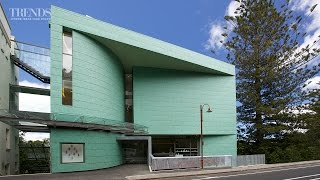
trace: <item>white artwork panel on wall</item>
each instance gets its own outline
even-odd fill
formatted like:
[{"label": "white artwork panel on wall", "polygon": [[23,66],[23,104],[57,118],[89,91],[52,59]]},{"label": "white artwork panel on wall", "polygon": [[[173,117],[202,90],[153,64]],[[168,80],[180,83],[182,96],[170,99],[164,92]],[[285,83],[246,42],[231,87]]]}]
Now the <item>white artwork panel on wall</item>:
[{"label": "white artwork panel on wall", "polygon": [[61,151],[62,163],[77,163],[84,162],[84,144],[66,143],[62,143],[61,146]]}]

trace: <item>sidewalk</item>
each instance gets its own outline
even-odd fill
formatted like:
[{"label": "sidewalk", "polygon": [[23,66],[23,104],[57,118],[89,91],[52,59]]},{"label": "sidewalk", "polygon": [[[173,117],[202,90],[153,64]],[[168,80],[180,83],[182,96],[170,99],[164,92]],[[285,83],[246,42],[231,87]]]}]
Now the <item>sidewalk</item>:
[{"label": "sidewalk", "polygon": [[156,172],[148,174],[140,175],[127,176],[125,177],[129,180],[134,180],[153,179],[170,178],[175,177],[194,176],[201,175],[216,174],[221,173],[238,172],[250,170],[266,169],[270,168],[285,167],[300,165],[305,165],[309,164],[320,163],[320,160],[317,160],[313,161],[306,161],[290,163],[270,164],[266,164],[247,166],[237,167],[225,169],[213,169],[195,170],[179,172],[175,171],[171,172]]},{"label": "sidewalk", "polygon": [[116,167],[97,170],[87,171],[77,172],[61,173],[31,174],[10,175],[8,176],[0,176],[0,180],[55,180],[122,180],[126,179],[126,175],[127,176],[138,174],[142,175],[143,174],[150,174],[150,172],[147,165],[143,164],[124,164],[126,165],[116,166]]}]

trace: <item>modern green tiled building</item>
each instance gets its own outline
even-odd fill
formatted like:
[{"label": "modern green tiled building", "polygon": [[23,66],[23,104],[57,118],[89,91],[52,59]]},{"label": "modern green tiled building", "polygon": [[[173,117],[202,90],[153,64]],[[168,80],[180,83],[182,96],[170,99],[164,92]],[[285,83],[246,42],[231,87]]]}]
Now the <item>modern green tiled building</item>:
[{"label": "modern green tiled building", "polygon": [[[127,122],[144,125],[148,128],[148,133],[140,136],[146,136],[151,137],[152,155],[157,156],[199,156],[200,115],[199,105],[207,103],[212,107],[214,113],[204,113],[204,143],[203,150],[205,155],[236,155],[236,123],[235,70],[234,66],[168,43],[76,13],[52,6],[50,27],[51,31],[51,114],[67,114],[104,118],[121,122]],[[138,144],[133,141],[120,141],[116,138],[130,136],[114,132],[94,131],[75,129],[51,128],[51,164],[52,172],[65,172],[97,169],[115,166],[131,161],[143,161],[148,158],[144,151],[139,154],[136,150],[147,149],[145,144]],[[61,147],[63,143],[83,143],[84,161],[77,163],[63,163],[61,159],[64,153]]]},{"label": "modern green tiled building", "polygon": [[[50,95],[51,101],[51,112],[46,120],[43,113],[40,118],[27,119],[24,113],[22,117],[26,121],[45,124],[50,132],[51,173],[92,170],[112,167],[128,163],[142,163],[149,164],[153,170],[161,169],[199,167],[201,151],[206,158],[216,157],[211,161],[205,160],[205,166],[209,166],[208,162],[223,166],[230,165],[231,161],[223,157],[235,157],[237,153],[236,142],[236,110],[235,67],[226,63],[168,43],[116,26],[95,19],[89,16],[79,14],[53,6],[51,10],[50,32],[50,58],[45,52],[41,58],[50,59],[50,75],[42,75],[22,61],[23,56],[11,55],[12,61],[18,66],[45,83],[50,83],[50,91],[24,87],[14,87],[17,91]],[[200,106],[204,104],[203,123],[203,146],[201,145]],[[165,161],[175,162],[173,166],[159,166],[155,162]],[[14,117],[9,116],[4,118],[20,121],[18,111]],[[212,108],[213,113],[206,113],[208,105]],[[34,56],[38,56],[40,51],[49,52],[41,48]]]},{"label": "modern green tiled building", "polygon": [[[199,155],[200,115],[199,105],[207,103],[212,106],[213,113],[204,113],[204,155],[236,155],[236,123],[235,70],[234,66],[174,45],[76,13],[52,6],[50,27],[51,31],[51,114],[67,114],[103,118],[121,122],[129,122],[143,125],[148,128],[148,133],[140,136],[152,136],[152,155],[157,156],[170,156],[179,154],[185,156],[194,156]],[[147,149],[145,144],[127,143],[116,140],[120,136],[130,136],[114,132],[94,131],[75,129],[51,128],[51,172],[65,172],[97,169],[115,166],[131,161],[144,161],[145,153],[140,153],[136,150]],[[84,161],[77,163],[62,163],[62,155],[62,143],[83,143]]]}]

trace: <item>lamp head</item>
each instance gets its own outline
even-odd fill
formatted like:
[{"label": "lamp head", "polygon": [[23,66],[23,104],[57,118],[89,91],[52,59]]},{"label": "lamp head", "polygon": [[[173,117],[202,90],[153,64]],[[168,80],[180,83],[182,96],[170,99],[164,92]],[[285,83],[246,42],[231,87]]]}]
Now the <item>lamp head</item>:
[{"label": "lamp head", "polygon": [[210,107],[209,107],[207,111],[205,112],[209,113],[213,112]]}]

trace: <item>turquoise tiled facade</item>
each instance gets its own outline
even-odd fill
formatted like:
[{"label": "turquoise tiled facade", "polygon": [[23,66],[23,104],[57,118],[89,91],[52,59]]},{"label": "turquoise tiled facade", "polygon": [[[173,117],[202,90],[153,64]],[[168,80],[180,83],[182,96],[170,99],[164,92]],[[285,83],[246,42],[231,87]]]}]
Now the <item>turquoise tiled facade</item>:
[{"label": "turquoise tiled facade", "polygon": [[229,135],[205,135],[204,138],[204,144],[203,148],[204,152],[204,155],[231,155],[235,157],[237,154],[237,147],[235,143],[236,143],[237,139],[237,135],[236,134],[233,134]]},{"label": "turquoise tiled facade", "polygon": [[235,93],[234,76],[217,76],[209,74],[180,71],[145,68],[134,68],[133,75],[134,121],[139,124],[145,124],[149,129],[149,134],[176,134],[187,135],[200,133],[199,108],[200,104],[208,103],[213,109],[213,113],[204,113],[204,135],[229,134],[235,134]]},{"label": "turquoise tiled facade", "polygon": [[[56,129],[52,129],[51,132],[50,142],[51,144],[51,172],[64,172],[79,171],[99,169],[103,168],[110,167],[122,164],[122,151],[119,144],[116,140],[117,134],[109,133],[102,133],[98,131],[89,131],[85,132],[80,130],[70,130]],[[61,163],[60,150],[61,150],[60,143],[65,143],[63,142],[70,143],[68,142],[77,143],[85,143],[85,163],[75,163],[65,164]]]},{"label": "turquoise tiled facade", "polygon": [[108,117],[108,119],[124,121],[124,115],[123,111],[124,103],[124,94],[123,71],[121,63],[117,59],[115,55],[109,50],[90,38],[76,31],[73,31],[73,106],[66,106],[62,105],[62,47],[62,26],[55,24],[51,24],[51,105],[52,113],[74,114],[81,115],[99,117]]},{"label": "turquoise tiled facade", "polygon": [[[68,106],[62,105],[62,35],[63,29],[62,25],[55,23],[53,14],[53,19],[51,23],[51,110],[52,114],[67,114],[105,118],[113,120],[124,121],[124,96],[123,69],[121,64],[115,55],[110,50],[88,37],[77,31],[72,31],[73,43],[73,106]],[[51,161],[52,172],[65,172],[98,169],[120,165],[122,161],[121,149],[119,149],[119,145],[115,138],[117,134],[101,132],[81,131],[74,131],[51,128]],[[80,163],[62,164],[60,154],[60,143],[64,142],[74,142],[85,143],[85,163]],[[69,120],[67,117],[63,120]]]},{"label": "turquoise tiled facade", "polygon": [[[171,44],[85,16],[56,7],[52,5],[50,26],[51,30],[51,109],[52,115],[72,115],[96,117],[113,120],[120,123],[125,121],[125,74],[132,74],[133,92],[133,123],[144,125],[148,127],[148,136],[174,136],[189,135],[198,136],[200,132],[200,115],[199,108],[200,104],[208,103],[213,107],[213,113],[204,113],[204,155],[236,155],[236,110],[235,87],[235,70],[234,66]],[[123,153],[117,137],[125,135],[113,132],[89,131],[75,129],[51,128],[51,172],[68,172],[98,169],[116,166],[123,163]],[[73,40],[73,59],[72,84],[73,102],[72,106],[62,105],[62,34],[64,30],[71,31]],[[73,163],[65,164],[61,163],[61,143],[85,143],[85,161],[81,163]]]}]

